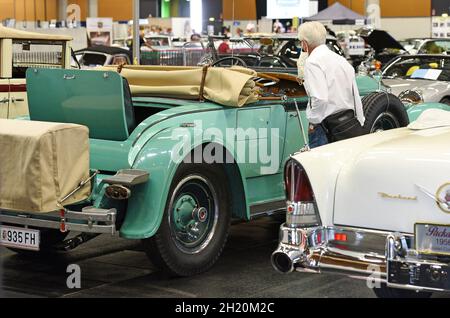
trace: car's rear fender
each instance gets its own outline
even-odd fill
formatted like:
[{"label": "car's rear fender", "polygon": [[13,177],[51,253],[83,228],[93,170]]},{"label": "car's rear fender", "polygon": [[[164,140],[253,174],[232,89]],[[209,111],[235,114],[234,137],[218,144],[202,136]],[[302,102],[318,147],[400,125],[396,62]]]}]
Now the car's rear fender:
[{"label": "car's rear fender", "polygon": [[[150,172],[150,178],[148,182],[133,189],[132,195],[129,200],[126,216],[120,232],[122,237],[133,239],[142,239],[152,237],[157,231],[161,223],[170,189],[173,178],[181,162],[174,161],[172,156],[173,150],[181,146],[185,146],[190,154],[193,150],[206,144],[214,143],[220,145],[224,150],[230,154],[231,145],[226,144],[223,140],[214,139],[194,138],[197,142],[192,143],[188,141],[181,145],[179,140],[173,140],[173,128],[168,128],[161,131],[152,137],[141,150],[136,157],[132,166],[133,169],[145,170]],[[239,164],[223,165],[230,179],[230,184],[237,185],[229,188],[232,192],[234,216],[243,219],[249,219],[249,208],[245,203],[246,185]],[[185,128],[190,130],[194,134],[200,134],[191,128]]]}]

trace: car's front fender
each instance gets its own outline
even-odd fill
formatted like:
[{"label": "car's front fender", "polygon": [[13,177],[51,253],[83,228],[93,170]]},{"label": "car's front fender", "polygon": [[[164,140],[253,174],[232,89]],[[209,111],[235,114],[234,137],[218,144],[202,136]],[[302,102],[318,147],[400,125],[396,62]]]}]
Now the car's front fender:
[{"label": "car's front fender", "polygon": [[416,121],[421,114],[426,110],[431,109],[438,109],[448,111],[450,111],[450,105],[448,105],[440,103],[422,103],[422,104],[411,106],[407,109],[407,111],[410,122],[412,122]]}]

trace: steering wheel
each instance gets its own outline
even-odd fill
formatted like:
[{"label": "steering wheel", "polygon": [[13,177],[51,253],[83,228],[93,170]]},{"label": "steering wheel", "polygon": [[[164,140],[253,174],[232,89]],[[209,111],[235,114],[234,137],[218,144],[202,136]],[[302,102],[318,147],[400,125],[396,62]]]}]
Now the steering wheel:
[{"label": "steering wheel", "polygon": [[247,65],[244,60],[243,60],[240,58],[232,56],[228,57],[225,57],[220,59],[216,61],[211,64],[212,67],[227,67],[238,66],[247,67]]}]

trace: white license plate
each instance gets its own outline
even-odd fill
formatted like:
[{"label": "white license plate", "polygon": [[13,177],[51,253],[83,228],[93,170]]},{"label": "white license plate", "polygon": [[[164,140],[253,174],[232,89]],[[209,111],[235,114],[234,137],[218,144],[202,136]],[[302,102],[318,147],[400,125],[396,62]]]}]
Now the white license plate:
[{"label": "white license plate", "polygon": [[30,250],[39,251],[40,243],[40,231],[36,230],[21,228],[12,227],[6,226],[0,226],[0,245],[14,248]]},{"label": "white license plate", "polygon": [[415,241],[416,249],[419,253],[424,254],[450,255],[450,225],[421,224],[415,224]]}]

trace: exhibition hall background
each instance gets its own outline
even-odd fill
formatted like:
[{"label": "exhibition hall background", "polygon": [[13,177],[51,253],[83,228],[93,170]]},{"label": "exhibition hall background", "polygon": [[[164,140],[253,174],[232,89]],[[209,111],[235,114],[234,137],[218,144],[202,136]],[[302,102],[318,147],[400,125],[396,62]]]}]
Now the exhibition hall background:
[{"label": "exhibition hall background", "polygon": [[[89,15],[89,2],[97,3],[97,17],[111,17],[115,20],[132,20],[132,0],[68,0],[64,1],[58,0],[0,0],[0,20],[13,18],[19,21],[47,20],[59,18],[60,7],[70,4],[80,5],[82,21]],[[431,16],[434,8],[436,15],[448,10],[450,5],[448,0],[380,0],[382,17],[424,17]],[[141,0],[141,18],[151,16],[186,16],[189,12],[189,1],[185,0]],[[235,20],[253,20],[265,15],[266,0],[235,0]],[[203,0],[204,14],[206,18],[212,17],[219,18],[223,11],[223,19],[232,19],[233,0]],[[355,11],[364,14],[365,0],[319,0],[319,11],[336,2],[340,2]]]},{"label": "exhibition hall background", "polygon": [[[85,21],[87,17],[109,17],[116,21],[127,21],[132,19],[132,0],[0,0],[0,20],[11,19],[18,21],[36,21],[63,20],[66,15],[66,9],[69,4],[77,4],[81,10],[81,21]],[[429,37],[431,32],[431,17],[445,13],[450,13],[450,4],[448,0],[379,0],[381,9],[381,27],[391,33],[397,38],[416,37]],[[217,20],[228,20],[255,21],[267,15],[267,0],[201,0],[203,4],[203,20],[205,24],[211,17]],[[189,0],[140,0],[140,18],[155,17],[189,17]],[[320,11],[337,1],[357,12],[364,15],[366,0],[318,0],[318,7]],[[415,27],[404,27],[411,24]]]}]

